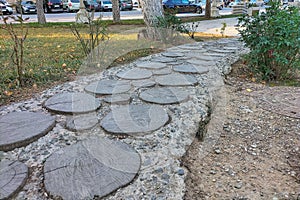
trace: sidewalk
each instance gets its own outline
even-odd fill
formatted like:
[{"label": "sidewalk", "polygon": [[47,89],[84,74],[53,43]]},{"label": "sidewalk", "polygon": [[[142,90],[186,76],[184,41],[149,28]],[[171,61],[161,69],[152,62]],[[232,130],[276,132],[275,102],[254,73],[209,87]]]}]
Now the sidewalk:
[{"label": "sidewalk", "polygon": [[220,30],[223,26],[223,23],[227,24],[226,25],[225,31],[225,35],[230,36],[238,36],[238,32],[235,26],[237,23],[237,18],[222,18],[224,19],[219,19],[207,20],[201,21],[199,27],[198,27],[196,32],[201,32],[213,34],[220,34]]}]

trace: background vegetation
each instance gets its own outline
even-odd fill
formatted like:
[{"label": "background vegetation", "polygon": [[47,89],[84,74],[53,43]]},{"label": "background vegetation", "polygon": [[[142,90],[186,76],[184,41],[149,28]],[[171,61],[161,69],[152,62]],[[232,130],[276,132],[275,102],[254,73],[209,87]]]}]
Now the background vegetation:
[{"label": "background vegetation", "polygon": [[[33,90],[38,91],[44,88],[52,85],[70,80],[73,80],[84,60],[85,55],[80,44],[74,36],[70,28],[71,23],[48,23],[43,25],[35,23],[27,23],[25,25],[28,30],[28,34],[25,42],[24,43],[24,70],[23,74],[24,82],[24,86],[22,89],[17,78],[17,71],[11,58],[13,51],[14,42],[6,30],[0,28],[0,69],[1,73],[0,80],[0,105],[9,101],[13,101],[15,96],[16,98],[19,93],[25,93],[21,91]],[[127,21],[123,21],[117,25],[110,21],[105,22],[109,27],[110,34],[114,35],[127,30],[144,26],[143,20],[129,20]],[[84,32],[88,32],[89,26],[87,25],[83,25],[78,28],[79,31]],[[20,30],[20,25],[14,23],[13,27],[17,30]]]},{"label": "background vegetation", "polygon": [[241,27],[240,32],[242,41],[245,42],[245,45],[250,48],[250,53],[245,57],[251,70],[258,78],[267,81],[279,81],[296,78],[294,77],[300,69],[300,20],[299,9],[295,7],[291,7],[283,8],[279,2],[271,2],[271,7],[267,9],[267,12],[260,15],[255,15],[254,17],[246,16],[239,18],[239,23]]}]

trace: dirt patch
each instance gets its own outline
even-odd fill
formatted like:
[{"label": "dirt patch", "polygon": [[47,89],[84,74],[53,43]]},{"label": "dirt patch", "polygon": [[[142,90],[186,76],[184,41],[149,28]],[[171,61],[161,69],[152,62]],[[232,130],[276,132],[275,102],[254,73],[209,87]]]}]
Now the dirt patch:
[{"label": "dirt patch", "polygon": [[[216,124],[208,124],[212,127],[222,127],[213,131],[208,131],[203,141],[195,140],[183,160],[183,165],[187,167],[189,171],[186,181],[187,187],[185,199],[300,199],[300,184],[299,180],[300,166],[300,120],[263,109],[260,105],[260,98],[248,95],[249,91],[255,91],[268,88],[268,86],[251,82],[251,77],[246,77],[241,73],[236,73],[227,77],[226,93],[227,103],[225,106],[225,114],[221,114],[222,120],[222,124],[219,119]],[[210,139],[218,135],[217,140],[205,155],[200,150]],[[215,113],[215,116],[221,116]],[[240,70],[234,69],[236,72]]]}]

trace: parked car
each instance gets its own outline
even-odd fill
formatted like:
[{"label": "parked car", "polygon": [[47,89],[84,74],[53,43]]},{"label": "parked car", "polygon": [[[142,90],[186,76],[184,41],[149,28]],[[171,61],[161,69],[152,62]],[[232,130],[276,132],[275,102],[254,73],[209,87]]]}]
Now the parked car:
[{"label": "parked car", "polygon": [[108,0],[103,0],[105,1],[101,1],[101,11],[112,11],[112,2]]},{"label": "parked car", "polygon": [[13,14],[13,10],[11,6],[4,0],[0,0],[0,14],[5,14],[3,15],[7,14],[9,15]]},{"label": "parked car", "polygon": [[126,10],[132,10],[133,8],[133,4],[132,0],[120,0],[119,2],[120,8],[120,10],[123,10],[121,11]]},{"label": "parked car", "polygon": [[241,0],[235,0],[231,2],[230,1],[229,6],[230,8],[241,3]]},{"label": "parked car", "polygon": [[91,0],[92,4],[94,4],[94,8],[95,12],[97,12],[101,11],[101,2],[99,2],[96,0]]},{"label": "parked car", "polygon": [[94,10],[95,10],[95,2],[91,0],[84,0],[83,2],[87,11],[90,12]]},{"label": "parked car", "polygon": [[[224,4],[223,0],[217,0],[216,4],[217,2],[217,7],[220,11],[221,10],[224,8]],[[204,11],[206,7],[206,0],[201,0],[201,2],[196,5],[202,6],[201,7]]]},{"label": "parked car", "polygon": [[43,3],[44,11],[48,13],[55,12],[63,12],[63,5],[61,0],[44,0],[44,5]]},{"label": "parked car", "polygon": [[0,0],[0,4],[1,3],[8,7],[12,7],[12,4],[9,3],[5,0]]},{"label": "parked car", "polygon": [[139,0],[132,0],[133,4],[133,7],[139,7]]},{"label": "parked car", "polygon": [[189,2],[189,0],[163,0],[162,2],[164,10],[166,10],[170,9],[174,10],[178,13],[184,13],[191,12],[196,13],[197,11],[197,5]]},{"label": "parked car", "polygon": [[6,14],[7,10],[5,5],[2,3],[0,3],[0,14]]},{"label": "parked car", "polygon": [[37,12],[36,8],[36,4],[32,1],[20,1],[22,2],[18,2],[16,6],[16,9],[17,13],[29,14],[30,13],[35,13]]},{"label": "parked car", "polygon": [[67,11],[68,12],[72,12],[79,11],[80,5],[80,0],[62,0],[63,5],[63,9]]}]

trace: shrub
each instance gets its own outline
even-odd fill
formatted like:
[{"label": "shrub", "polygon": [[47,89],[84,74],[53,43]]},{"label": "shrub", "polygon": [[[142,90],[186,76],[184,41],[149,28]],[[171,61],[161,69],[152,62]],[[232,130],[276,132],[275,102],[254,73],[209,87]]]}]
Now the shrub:
[{"label": "shrub", "polygon": [[199,25],[199,22],[185,23],[183,23],[181,19],[179,17],[175,16],[175,14],[171,12],[166,12],[164,16],[165,17],[157,17],[156,24],[157,27],[162,28],[169,29],[180,32],[181,33],[187,34],[190,38],[194,39],[194,35]]},{"label": "shrub", "polygon": [[[28,28],[26,28],[24,24],[29,18],[25,18],[25,20],[22,16],[13,16],[3,17],[2,15],[2,19],[4,23],[0,28],[1,28],[7,32],[13,42],[13,52],[11,56],[11,58],[17,70],[17,75],[18,85],[22,87],[23,85],[24,87],[24,82],[23,75],[25,74],[24,63],[24,56],[25,46],[24,44],[28,34]],[[9,20],[10,18],[13,22],[20,23],[20,27],[21,28],[17,29],[13,26],[12,22],[8,22]]]},{"label": "shrub", "polygon": [[291,79],[300,66],[299,54],[300,44],[300,26],[299,9],[294,7],[289,7],[285,9],[281,8],[279,2],[272,2],[270,8],[267,9],[267,12],[260,15],[256,15],[252,17],[248,16],[243,16],[239,18],[239,26],[240,24],[239,32],[241,36],[241,40],[245,43],[246,46],[250,48],[250,52],[246,57],[251,69],[257,76],[266,81]]},{"label": "shrub", "polygon": [[[73,34],[80,43],[84,53],[87,57],[102,41],[110,39],[107,33],[107,27],[105,23],[101,20],[101,18],[94,20],[93,19],[90,15],[86,16],[88,20],[88,25],[84,24],[76,23],[72,25],[71,26],[71,30]],[[87,27],[85,26],[88,26],[87,32],[80,32],[83,30],[87,30],[83,28]],[[93,59],[93,55],[91,55],[92,57]]]}]

